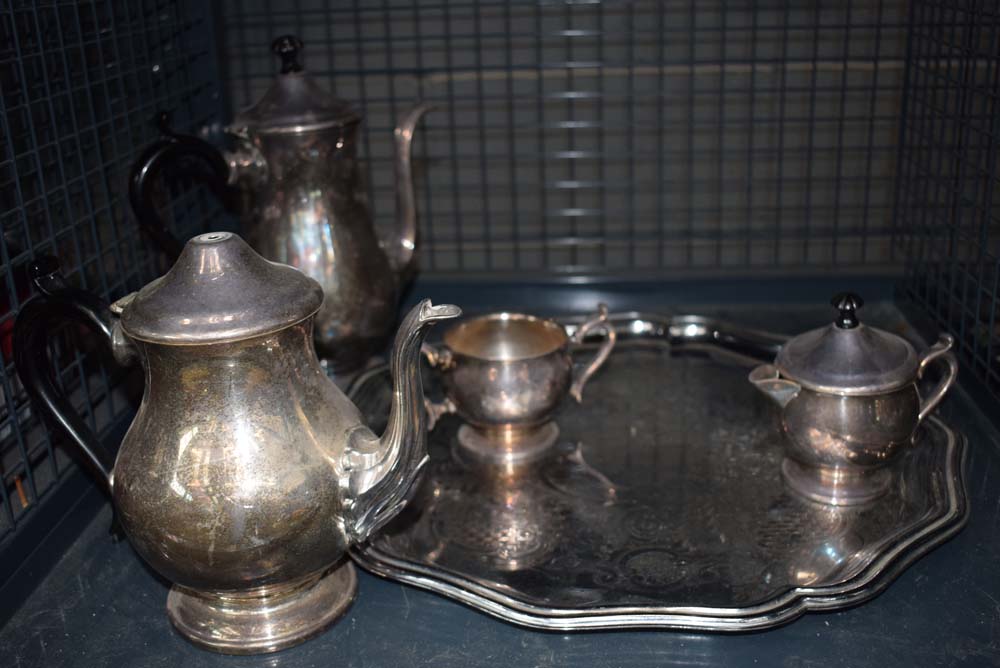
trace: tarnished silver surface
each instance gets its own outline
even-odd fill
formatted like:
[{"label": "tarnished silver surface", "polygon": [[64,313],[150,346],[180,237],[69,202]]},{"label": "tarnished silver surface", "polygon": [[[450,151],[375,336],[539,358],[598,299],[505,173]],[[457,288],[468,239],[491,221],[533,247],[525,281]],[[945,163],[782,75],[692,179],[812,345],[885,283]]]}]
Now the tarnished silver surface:
[{"label": "tarnished silver surface", "polygon": [[308,133],[249,135],[248,139],[268,164],[268,177],[243,187],[254,195],[245,222],[248,242],[265,257],[294,266],[319,282],[326,298],[317,316],[314,335],[319,356],[328,359],[338,372],[356,368],[384,344],[394,323],[400,283],[389,256],[381,246],[364,200],[355,191],[359,188],[356,158],[356,124],[347,128],[333,127]]},{"label": "tarnished silver surface", "polygon": [[[191,239],[172,271],[118,306],[115,346],[128,346],[144,367],[146,379],[142,404],[121,445],[109,482],[117,515],[135,550],[152,568],[174,584],[166,610],[177,629],[191,641],[217,651],[246,654],[276,651],[310,637],[339,615],[354,596],[354,573],[337,566],[351,543],[362,541],[399,511],[427,455],[419,354],[425,331],[434,322],[460,315],[458,307],[420,302],[401,323],[391,357],[392,398],[379,422],[386,427],[379,438],[366,426],[357,408],[324,373],[312,345],[312,316],[319,304],[319,286],[296,270],[266,262],[234,234],[211,233]],[[289,311],[255,292],[283,295],[301,310],[282,327],[269,308],[285,319]],[[152,320],[144,310],[160,296],[175,309]],[[205,310],[214,303],[219,311],[215,319]],[[144,338],[130,337],[134,326]]]},{"label": "tarnished silver surface", "polygon": [[[524,314],[498,313],[480,316],[455,325],[445,332],[442,346],[423,345],[424,356],[439,374],[447,397],[443,404],[427,403],[432,429],[437,418],[446,413],[455,412],[467,423],[458,433],[458,443],[480,458],[511,463],[534,458],[555,442],[559,430],[550,422],[553,414],[568,393],[579,403],[586,383],[607,359],[616,342],[615,327],[607,322],[607,308],[601,303],[598,313],[577,327],[571,336],[555,321]],[[575,374],[569,346],[580,343],[593,331],[601,332],[603,342],[590,362]]]},{"label": "tarnished silver surface", "polygon": [[335,565],[328,573],[314,574],[300,581],[256,588],[247,591],[229,592],[223,596],[205,593],[178,586],[171,587],[167,601],[167,612],[172,624],[184,636],[197,645],[228,654],[257,654],[277,651],[303,641],[322,632],[345,613],[353,602],[357,592],[357,573],[350,561]]},{"label": "tarnished silver surface", "polygon": [[[834,324],[795,337],[782,347],[774,364],[763,364],[752,371],[748,379],[780,408],[788,458],[782,465],[785,480],[800,493],[814,500],[837,505],[866,503],[885,493],[892,481],[884,467],[911,443],[918,425],[938,405],[957,378],[958,362],[950,350],[954,342],[950,335],[942,335],[937,343],[919,356],[903,337],[860,324],[854,312],[863,302],[856,295],[844,294],[833,299],[841,312]],[[945,364],[945,373],[925,400],[916,387],[925,369],[935,360]]]},{"label": "tarnished silver surface", "polygon": [[258,101],[236,114],[233,123],[234,128],[252,128],[255,133],[274,133],[278,134],[299,133],[336,126],[345,126],[359,122],[362,118],[347,101],[337,98],[312,78],[302,66],[299,56],[305,44],[295,35],[284,35],[272,40],[271,51],[281,59],[281,71]]},{"label": "tarnished silver surface", "polygon": [[[406,116],[396,130],[397,158],[397,219],[401,236],[386,247],[378,238],[361,187],[357,163],[357,123],[289,133],[241,131],[237,133],[246,155],[258,155],[266,166],[266,177],[255,167],[248,171],[243,188],[252,193],[247,220],[247,239],[264,257],[296,267],[320,283],[326,298],[316,320],[315,342],[320,356],[328,359],[336,369],[345,371],[357,368],[385,344],[393,326],[402,280],[412,269],[416,239],[416,217],[409,160],[413,130],[428,107],[422,105]],[[256,163],[239,159],[238,154],[230,157],[231,164]]]},{"label": "tarnished silver surface", "polygon": [[866,395],[891,391],[913,382],[919,363],[919,359],[912,345],[897,335],[861,324],[855,329],[843,329],[831,324],[794,337],[780,352],[774,363],[787,378],[795,378],[804,387],[821,392],[834,392],[844,395]]},{"label": "tarnished silver surface", "polygon": [[184,253],[165,275],[151,282],[137,292],[118,300],[112,308],[120,313],[122,329],[131,338],[157,343],[184,345],[239,340],[283,329],[317,312],[323,301],[323,293],[317,283],[288,265],[265,261],[237,236],[227,232],[213,232],[194,237],[188,243],[198,251]]},{"label": "tarnished silver surface", "polygon": [[[746,365],[769,354],[779,337],[762,332],[747,332],[696,316],[612,315],[620,343],[591,388],[601,400],[581,406],[567,401],[555,416],[563,433],[549,456],[529,467],[505,468],[457,458],[452,453],[460,420],[446,416],[429,438],[430,463],[412,504],[370,542],[351,551],[356,561],[373,572],[440,593],[505,620],[530,627],[563,630],[648,627],[734,631],[767,628],[790,620],[808,610],[845,608],[876,595],[913,561],[959,530],[968,515],[962,468],[965,447],[962,439],[933,417],[922,425],[915,441],[887,470],[893,482],[881,500],[864,506],[838,507],[811,502],[785,487],[780,472],[784,449],[771,404],[746,381]],[[385,369],[374,369],[360,376],[350,393],[364,414],[378,415],[390,397]],[[718,354],[706,356],[715,340]]]},{"label": "tarnished silver surface", "polygon": [[358,130],[363,117],[313,81],[297,60],[302,43],[292,35],[277,39],[272,47],[284,62],[281,72],[259,102],[237,116],[227,131],[236,139],[237,148],[224,156],[230,168],[229,180],[241,188],[247,241],[267,259],[296,267],[320,283],[326,298],[315,320],[314,334],[318,353],[339,373],[361,368],[371,355],[384,347],[394,327],[401,287],[413,275],[417,240],[417,218],[410,161],[414,129],[431,106],[419,105],[402,116],[394,132],[397,235],[384,243],[379,239],[363,191],[357,159]]}]

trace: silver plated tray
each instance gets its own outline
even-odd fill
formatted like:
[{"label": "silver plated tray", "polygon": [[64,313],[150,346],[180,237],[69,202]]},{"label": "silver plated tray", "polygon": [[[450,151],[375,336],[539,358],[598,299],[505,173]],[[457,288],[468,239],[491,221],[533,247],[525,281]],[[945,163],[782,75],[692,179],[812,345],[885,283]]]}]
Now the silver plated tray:
[{"label": "silver plated tray", "polygon": [[[352,553],[356,562],[376,574],[437,592],[507,621],[534,628],[568,630],[645,627],[737,631],[772,627],[812,610],[845,608],[875,596],[914,561],[963,527],[968,511],[963,473],[964,439],[935,418],[924,424],[913,447],[893,464],[894,485],[888,495],[864,507],[837,508],[808,501],[785,489],[779,472],[783,454],[773,409],[747,382],[747,364],[771,356],[782,337],[736,328],[694,316],[660,317],[623,313],[614,319],[623,339],[606,366],[593,380],[582,405],[565,402],[557,416],[561,439],[546,459],[512,470],[464,460],[454,446],[459,419],[447,416],[428,439],[431,462],[407,509],[376,538]],[[349,393],[376,429],[392,396],[387,368],[376,367],[358,376]],[[428,393],[436,392],[433,375],[427,374]]]}]

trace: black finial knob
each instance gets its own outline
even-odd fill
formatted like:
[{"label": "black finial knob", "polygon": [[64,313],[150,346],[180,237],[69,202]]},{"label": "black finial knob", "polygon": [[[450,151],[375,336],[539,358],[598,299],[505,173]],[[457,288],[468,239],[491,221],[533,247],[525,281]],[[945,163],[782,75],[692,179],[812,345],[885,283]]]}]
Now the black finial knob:
[{"label": "black finial knob", "polygon": [[166,110],[160,110],[155,116],[153,120],[153,124],[159,131],[163,137],[177,137],[172,127],[172,111]]},{"label": "black finial knob", "polygon": [[50,296],[60,291],[67,289],[67,284],[61,272],[60,262],[56,257],[49,255],[42,255],[33,259],[28,266],[28,274],[40,292]]},{"label": "black finial knob", "polygon": [[303,42],[297,37],[293,35],[284,35],[277,38],[273,41],[271,46],[272,52],[279,56],[282,61],[281,73],[286,74],[294,72],[301,72],[303,68],[298,59],[298,55],[300,51],[304,46]]},{"label": "black finial knob", "polygon": [[29,275],[33,280],[46,277],[58,273],[61,269],[60,262],[56,257],[49,255],[42,255],[35,258],[29,263],[28,270]]},{"label": "black finial knob", "polygon": [[848,292],[836,294],[831,300],[831,304],[840,311],[839,315],[835,323],[838,328],[845,329],[851,329],[857,327],[859,323],[855,312],[864,305],[863,299],[856,294]]}]

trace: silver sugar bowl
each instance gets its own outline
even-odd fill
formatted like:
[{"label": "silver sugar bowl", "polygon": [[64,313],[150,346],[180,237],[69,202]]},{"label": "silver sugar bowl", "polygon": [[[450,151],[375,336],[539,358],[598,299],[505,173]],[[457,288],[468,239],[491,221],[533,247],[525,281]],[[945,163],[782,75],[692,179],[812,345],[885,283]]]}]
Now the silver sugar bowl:
[{"label": "silver sugar bowl", "polygon": [[[835,296],[832,303],[840,312],[835,323],[796,336],[781,347],[774,363],[755,367],[748,379],[779,406],[787,453],[782,465],[783,478],[793,490],[813,500],[836,505],[852,505],[871,501],[884,493],[892,479],[886,465],[912,442],[917,426],[934,410],[957,379],[958,363],[951,350],[953,337],[941,334],[938,342],[918,356],[912,345],[900,336],[859,323],[856,312],[864,303],[857,295],[846,293]],[[942,378],[926,397],[922,397],[917,386],[927,367],[937,361],[945,366]]]}]

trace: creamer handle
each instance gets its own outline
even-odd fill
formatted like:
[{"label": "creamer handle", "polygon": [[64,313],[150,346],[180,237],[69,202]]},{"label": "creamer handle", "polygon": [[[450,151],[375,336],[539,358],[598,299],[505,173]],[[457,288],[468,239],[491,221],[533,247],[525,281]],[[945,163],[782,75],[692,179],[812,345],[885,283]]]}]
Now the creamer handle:
[{"label": "creamer handle", "polygon": [[617,337],[613,324],[608,321],[608,307],[601,302],[598,306],[598,312],[594,317],[580,325],[573,334],[571,341],[578,344],[583,342],[586,336],[591,330],[599,329],[603,330],[605,337],[594,358],[574,380],[570,389],[570,393],[577,402],[582,402],[582,392],[587,382],[600,367],[604,364],[614,348]]}]

